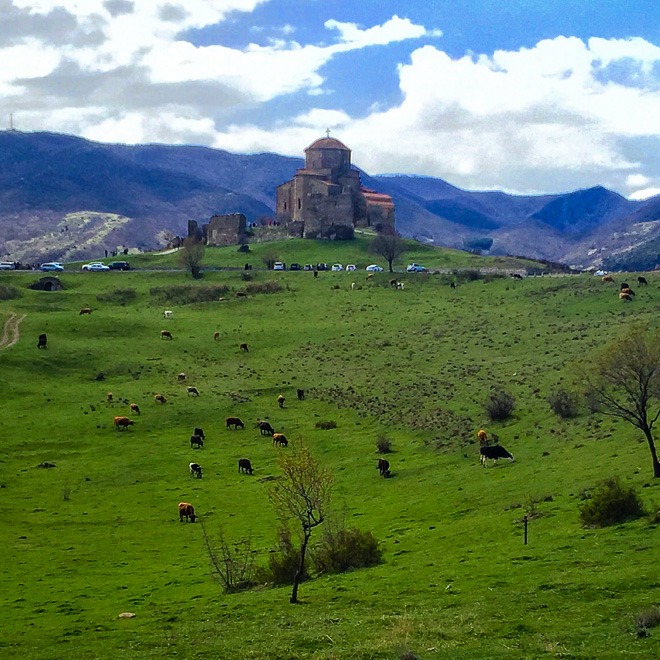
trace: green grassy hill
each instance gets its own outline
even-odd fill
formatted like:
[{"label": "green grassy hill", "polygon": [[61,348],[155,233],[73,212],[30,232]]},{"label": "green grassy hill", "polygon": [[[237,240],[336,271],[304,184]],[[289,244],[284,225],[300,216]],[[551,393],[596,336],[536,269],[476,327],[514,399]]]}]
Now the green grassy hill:
[{"label": "green grassy hill", "polygon": [[[660,601],[656,562],[660,545],[657,528],[644,519],[599,531],[579,526],[580,494],[600,479],[616,475],[639,489],[648,508],[658,509],[660,486],[653,478],[648,450],[630,426],[596,414],[561,421],[548,409],[547,396],[555,385],[568,382],[570,369],[631,322],[644,320],[657,327],[660,279],[652,276],[632,304],[619,301],[614,287],[589,276],[477,280],[449,290],[445,276],[403,274],[404,291],[392,290],[387,272],[368,281],[342,273],[254,273],[249,283],[240,272],[210,271],[197,283],[181,272],[64,273],[63,292],[28,291],[36,273],[1,273],[0,284],[18,288],[21,297],[0,301],[0,323],[14,313],[24,314],[18,344],[0,352],[2,452],[0,467],[2,562],[0,657],[21,659],[84,658],[399,659],[407,650],[424,659],[659,657],[660,632],[641,640],[632,634],[632,616]],[[372,531],[383,544],[384,564],[336,576],[320,576],[300,586],[301,605],[289,605],[289,588],[258,588],[226,596],[212,579],[200,524],[179,524],[177,502],[192,502],[211,536],[236,540],[250,534],[261,565],[277,541],[278,520],[267,499],[270,477],[278,476],[277,449],[253,427],[257,419],[266,419],[291,439],[302,438],[335,478],[333,509],[349,525]],[[287,261],[372,263],[359,241],[329,257],[339,244],[325,243],[323,255],[302,241],[281,257]],[[481,427],[496,435],[517,460],[484,469],[479,465],[476,433]],[[482,404],[494,384],[513,393],[517,406],[509,421],[490,423]],[[223,300],[181,305],[161,297],[179,286],[192,287],[185,296],[199,296],[198,287],[228,286]],[[393,440],[392,479],[378,477],[375,441],[383,433]],[[403,258],[440,269],[445,251],[419,249]],[[246,260],[233,249],[207,251],[208,264],[241,265]],[[142,408],[134,426],[121,433],[113,427],[113,416],[129,415],[132,401]],[[235,291],[274,280],[280,291],[237,299]],[[194,426],[205,428],[205,448],[190,450],[189,437]],[[226,431],[223,418],[236,414],[246,422],[245,431]],[[529,545],[523,546],[521,518],[532,511]],[[237,474],[237,461],[244,456],[252,461],[254,476]],[[204,479],[191,479],[187,465],[194,459],[204,467]],[[36,350],[37,336],[48,334],[48,350]],[[319,430],[316,422],[336,420],[337,429]],[[186,384],[198,387],[200,397],[186,396]],[[141,267],[170,257],[142,257]],[[453,253],[479,265],[487,262],[463,253]],[[160,329],[171,330],[173,341],[160,340]],[[137,613],[133,620],[116,619],[125,611]],[[287,399],[283,410],[275,402],[281,392]],[[296,400],[296,388],[306,390],[305,401]],[[164,406],[153,399],[158,392],[168,399]],[[163,320],[162,310],[172,309],[173,319]]]}]

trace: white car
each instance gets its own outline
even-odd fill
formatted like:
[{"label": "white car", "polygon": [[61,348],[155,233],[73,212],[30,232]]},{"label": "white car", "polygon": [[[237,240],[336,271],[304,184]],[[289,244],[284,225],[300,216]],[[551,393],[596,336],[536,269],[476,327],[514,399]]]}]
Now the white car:
[{"label": "white car", "polygon": [[14,262],[0,262],[0,270],[14,270],[15,266]]},{"label": "white car", "polygon": [[285,269],[285,264],[282,262],[275,262],[273,266],[273,270],[280,271],[286,270]]},{"label": "white car", "polygon": [[107,266],[100,262],[91,262],[93,263],[85,264],[81,267],[83,271],[106,271],[111,269]]},{"label": "white car", "polygon": [[426,268],[418,264],[414,263],[407,265],[406,271],[409,272],[426,272]]},{"label": "white car", "polygon": [[602,270],[598,270],[594,272],[594,276],[599,276],[601,277],[606,275],[607,273],[607,271]]},{"label": "white car", "polygon": [[350,265],[347,265],[345,270],[348,272],[356,271],[357,269],[356,265],[352,264],[348,264]]},{"label": "white car", "polygon": [[343,271],[343,265],[339,264],[333,264],[331,268],[332,271],[335,272]]},{"label": "white car", "polygon": [[41,264],[40,269],[43,271],[63,271],[64,267],[60,263],[54,262],[49,262]]},{"label": "white car", "polygon": [[366,271],[369,272],[383,272],[384,269],[380,266],[375,264],[373,264],[366,267]]}]

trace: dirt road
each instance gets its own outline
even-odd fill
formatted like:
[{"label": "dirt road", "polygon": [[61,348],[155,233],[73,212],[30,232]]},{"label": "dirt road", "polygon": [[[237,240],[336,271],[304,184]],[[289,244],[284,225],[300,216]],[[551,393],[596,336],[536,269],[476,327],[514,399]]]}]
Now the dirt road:
[{"label": "dirt road", "polygon": [[13,312],[3,325],[2,330],[2,335],[0,338],[0,351],[9,348],[18,342],[20,338],[19,325],[25,317],[25,313],[19,316]]}]

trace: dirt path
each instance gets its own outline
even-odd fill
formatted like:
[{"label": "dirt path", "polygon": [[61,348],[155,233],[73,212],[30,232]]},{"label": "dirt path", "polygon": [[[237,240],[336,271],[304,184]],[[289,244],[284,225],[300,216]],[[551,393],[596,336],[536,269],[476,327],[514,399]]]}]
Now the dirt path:
[{"label": "dirt path", "polygon": [[2,334],[0,338],[0,351],[9,348],[18,342],[20,338],[19,325],[25,317],[25,313],[19,316],[13,312],[4,324],[3,323]]}]

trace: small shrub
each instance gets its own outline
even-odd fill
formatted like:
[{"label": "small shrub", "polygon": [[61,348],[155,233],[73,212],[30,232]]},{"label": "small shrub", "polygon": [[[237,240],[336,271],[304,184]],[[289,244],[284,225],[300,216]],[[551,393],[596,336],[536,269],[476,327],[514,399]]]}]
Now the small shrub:
[{"label": "small shrub", "polygon": [[492,421],[503,420],[509,417],[515,407],[515,398],[510,394],[502,390],[493,390],[485,402],[485,410]]},{"label": "small shrub", "polygon": [[248,244],[243,244],[238,247],[237,252],[242,253],[248,253],[250,252],[250,248]]},{"label": "small shrub", "polygon": [[649,629],[660,625],[660,609],[657,607],[652,607],[639,613],[634,618],[634,629],[638,637],[647,637]]},{"label": "small shrub", "polygon": [[137,298],[137,291],[133,288],[118,288],[107,292],[101,293],[96,296],[97,301],[105,303],[112,303],[124,306]]},{"label": "small shrub", "polygon": [[383,454],[390,453],[392,450],[392,443],[391,439],[384,435],[379,435],[376,441],[376,445],[378,453]]},{"label": "small shrub", "polygon": [[241,273],[241,277],[242,281],[252,281],[253,277],[254,276],[250,273],[245,271]]},{"label": "small shrub", "polygon": [[213,577],[222,586],[224,593],[232,593],[250,588],[255,584],[255,572],[254,568],[255,554],[251,547],[251,537],[229,544],[221,532],[217,546],[212,543],[207,534],[203,521],[200,522],[208,554],[211,564]]},{"label": "small shrub", "polygon": [[282,286],[277,280],[270,280],[260,283],[253,283],[249,284],[245,287],[244,292],[251,295],[258,294],[265,294],[278,293],[284,290]]},{"label": "small shrub", "polygon": [[643,516],[644,512],[642,501],[634,488],[623,485],[618,478],[610,478],[597,483],[592,492],[592,497],[584,501],[580,508],[580,519],[583,526],[599,528],[612,525]]},{"label": "small shrub", "polygon": [[327,421],[320,421],[315,424],[316,428],[324,430],[328,430],[337,428],[337,423],[333,420],[329,420]]},{"label": "small shrub", "polygon": [[18,298],[21,296],[21,292],[17,288],[12,285],[4,284],[0,284],[0,300],[10,300]]},{"label": "small shrub", "polygon": [[322,540],[312,553],[312,559],[315,569],[319,573],[333,574],[346,572],[351,569],[355,569],[378,565],[382,560],[382,551],[376,538],[371,531],[362,531],[355,528],[347,529],[336,526],[329,525],[324,528]]},{"label": "small shrub", "polygon": [[548,398],[548,403],[555,414],[562,418],[571,418],[576,416],[578,412],[578,403],[576,397],[565,390],[560,388],[551,393]]},{"label": "small shrub", "polygon": [[405,651],[399,656],[399,660],[420,660],[420,659],[414,652],[410,651]]},{"label": "small shrub", "polygon": [[[275,585],[286,585],[293,584],[294,578],[299,566],[300,560],[300,549],[293,544],[290,530],[283,528],[279,533],[278,548],[271,551],[267,566],[256,568],[256,578],[259,583],[269,583]],[[309,579],[309,575],[306,568],[300,581],[305,581]]]}]

